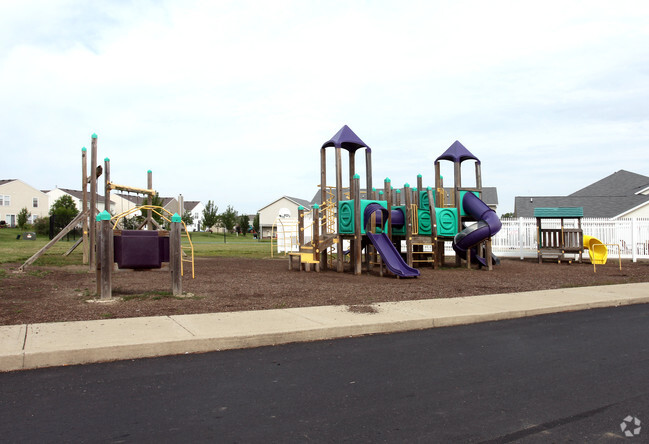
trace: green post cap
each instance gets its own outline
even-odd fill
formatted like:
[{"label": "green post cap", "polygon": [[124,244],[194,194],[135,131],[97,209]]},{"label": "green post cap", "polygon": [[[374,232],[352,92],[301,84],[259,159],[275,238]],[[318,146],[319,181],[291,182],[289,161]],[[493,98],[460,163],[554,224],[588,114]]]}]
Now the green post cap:
[{"label": "green post cap", "polygon": [[374,187],[372,187],[372,192],[375,192],[376,190],[376,188]]},{"label": "green post cap", "polygon": [[354,174],[353,179],[360,179],[360,175],[358,174]]},{"label": "green post cap", "polygon": [[301,211],[305,210],[304,209],[304,208],[301,204],[299,207],[298,205],[298,210]]},{"label": "green post cap", "polygon": [[384,191],[383,190],[379,190],[379,195],[383,195],[384,193]]},{"label": "green post cap", "polygon": [[428,185],[427,190],[432,190],[432,188],[433,187],[429,186]]},{"label": "green post cap", "polygon": [[314,204],[313,207],[313,209],[319,209],[319,205],[318,204]]},{"label": "green post cap", "polygon": [[412,189],[414,192],[417,192],[417,188],[416,187]]},{"label": "green post cap", "polygon": [[407,182],[406,184],[405,182],[404,187],[410,188],[410,186]]},{"label": "green post cap", "polygon": [[443,179],[443,176],[440,175],[440,179],[444,180]]},{"label": "green post cap", "polygon": [[178,215],[178,213],[174,213],[171,219],[172,224],[173,222],[177,223],[182,222],[182,220],[181,216]]},{"label": "green post cap", "polygon": [[422,174],[418,174],[417,176],[418,178],[422,178],[423,177]]},{"label": "green post cap", "polygon": [[396,191],[396,193],[401,193],[401,191],[402,190],[398,189],[394,191]]},{"label": "green post cap", "polygon": [[389,177],[386,177],[385,180],[385,182],[390,183],[391,181]]},{"label": "green post cap", "polygon": [[97,134],[95,133],[94,132],[91,136],[92,139],[97,139]]},{"label": "green post cap", "polygon": [[104,160],[106,162],[110,162],[110,160],[107,156]]},{"label": "green post cap", "polygon": [[105,210],[97,214],[96,221],[101,222],[99,221],[110,220],[111,218],[111,217],[110,213]]},{"label": "green post cap", "polygon": [[153,171],[149,169],[147,172],[149,174],[153,173],[151,172]]},{"label": "green post cap", "polygon": [[82,152],[86,152],[87,151],[86,147],[82,147]]}]

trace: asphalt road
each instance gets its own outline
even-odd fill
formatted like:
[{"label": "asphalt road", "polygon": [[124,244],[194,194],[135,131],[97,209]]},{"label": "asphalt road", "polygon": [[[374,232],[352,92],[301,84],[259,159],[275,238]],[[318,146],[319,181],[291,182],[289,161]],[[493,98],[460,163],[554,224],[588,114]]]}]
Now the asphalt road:
[{"label": "asphalt road", "polygon": [[[0,440],[7,442],[427,442],[643,442],[649,442],[649,304],[396,334],[251,349],[0,374]],[[625,430],[634,436],[626,438],[620,425],[630,416]]]}]

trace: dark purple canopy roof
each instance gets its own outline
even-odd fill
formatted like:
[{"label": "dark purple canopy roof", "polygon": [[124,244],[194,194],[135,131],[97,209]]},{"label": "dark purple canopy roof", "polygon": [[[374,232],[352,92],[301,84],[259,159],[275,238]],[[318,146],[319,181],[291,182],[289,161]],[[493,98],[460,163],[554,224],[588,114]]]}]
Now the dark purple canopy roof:
[{"label": "dark purple canopy roof", "polygon": [[473,159],[480,163],[480,160],[476,157],[465,147],[458,141],[456,140],[444,153],[435,160],[436,163],[440,160],[448,160],[461,163],[465,160]]},{"label": "dark purple canopy roof", "polygon": [[321,148],[333,147],[342,148],[354,153],[357,149],[365,147],[369,151],[371,151],[369,146],[364,143],[347,125],[344,125],[331,139],[323,144]]}]

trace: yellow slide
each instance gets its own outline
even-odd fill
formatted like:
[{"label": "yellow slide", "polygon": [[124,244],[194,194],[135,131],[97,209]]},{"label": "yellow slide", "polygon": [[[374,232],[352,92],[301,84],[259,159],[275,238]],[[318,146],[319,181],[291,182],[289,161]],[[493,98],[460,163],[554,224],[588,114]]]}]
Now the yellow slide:
[{"label": "yellow slide", "polygon": [[599,240],[591,236],[583,235],[583,241],[584,249],[588,249],[591,263],[596,264],[606,264],[608,251],[606,246]]}]

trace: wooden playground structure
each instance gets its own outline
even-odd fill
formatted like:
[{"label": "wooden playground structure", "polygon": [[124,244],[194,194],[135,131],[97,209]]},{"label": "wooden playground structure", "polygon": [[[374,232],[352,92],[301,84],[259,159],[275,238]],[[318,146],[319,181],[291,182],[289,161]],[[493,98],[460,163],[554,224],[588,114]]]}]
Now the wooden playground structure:
[{"label": "wooden playground structure", "polygon": [[[556,208],[535,208],[534,213],[537,223],[538,255],[538,262],[542,263],[544,259],[556,259],[558,263],[566,261],[570,264],[576,255],[578,263],[582,263],[582,257],[584,248],[583,239],[583,231],[581,225],[581,220],[583,216],[583,207],[558,207]],[[561,224],[559,228],[543,228],[543,224],[552,220],[557,221]],[[565,226],[566,220],[574,220],[577,226],[569,228]]]},{"label": "wooden playground structure", "polygon": [[[87,155],[86,147],[82,148],[82,208],[78,215],[59,233],[47,244],[18,268],[21,272],[70,231],[81,224],[83,232],[81,239],[65,254],[70,254],[81,242],[83,250],[83,263],[88,265],[90,270],[96,270],[97,280],[97,294],[103,300],[112,299],[112,275],[114,270],[148,270],[163,269],[163,264],[167,264],[170,272],[172,292],[174,296],[182,296],[182,277],[184,273],[183,262],[189,262],[191,266],[192,278],[194,277],[194,262],[193,245],[181,216],[177,213],[173,213],[160,206],[152,205],[153,197],[157,194],[152,185],[152,170],[147,171],[147,188],[140,188],[116,184],[110,180],[110,158],[104,158],[104,167],[97,165],[97,134],[92,134],[91,139],[91,175],[88,174]],[[146,196],[146,203],[116,215],[111,214],[111,203],[110,194],[114,190]],[[123,220],[129,216],[133,216],[140,212],[144,219],[135,230],[123,229]],[[97,179],[104,174],[104,210],[98,213]],[[188,240],[189,255],[183,251],[181,240],[183,228]],[[165,230],[153,216],[155,213],[168,224],[169,229]],[[182,196],[178,196],[179,212],[184,208]]]},{"label": "wooden playground structure", "polygon": [[[394,189],[389,178],[384,179],[383,189],[378,191],[372,185],[372,164],[371,149],[346,125],[321,147],[320,205],[313,205],[311,225],[305,225],[305,211],[303,207],[298,208],[298,239],[299,251],[289,253],[289,269],[322,271],[331,268],[341,273],[345,268],[345,257],[349,255],[349,263],[354,274],[360,274],[364,267],[368,272],[377,265],[382,276],[386,268],[398,277],[416,277],[420,272],[414,267],[429,266],[437,268],[444,264],[444,242],[451,241],[460,248],[456,248],[456,265],[464,259],[469,269],[474,261],[491,271],[494,261],[491,251],[491,238],[500,228],[500,220],[480,199],[482,193],[480,161],[457,141],[435,161],[435,187],[424,188],[422,174],[417,175],[417,187],[412,189],[407,182],[402,189]],[[476,160],[476,187],[462,187],[460,164],[466,160]],[[441,160],[454,161],[454,185],[447,200],[440,169]],[[327,186],[327,148],[335,148],[335,186]],[[356,151],[365,148],[365,190],[361,190],[360,177],[356,171]],[[349,189],[343,187],[342,149],[348,151]],[[480,233],[467,232],[463,226],[468,221],[478,221]],[[480,204],[476,203],[465,197],[467,193],[473,193]],[[311,240],[305,243],[305,230],[311,230]],[[405,246],[405,253],[400,253],[402,242]],[[343,250],[347,243],[350,249]]]}]

